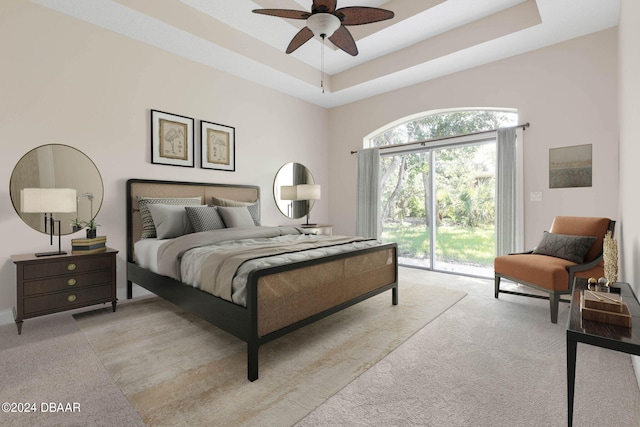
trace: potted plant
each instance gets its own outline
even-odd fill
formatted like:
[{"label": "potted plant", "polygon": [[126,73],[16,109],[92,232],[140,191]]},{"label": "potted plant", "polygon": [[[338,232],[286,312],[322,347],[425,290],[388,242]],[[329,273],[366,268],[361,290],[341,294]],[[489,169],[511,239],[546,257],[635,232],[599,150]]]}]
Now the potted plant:
[{"label": "potted plant", "polygon": [[87,222],[83,222],[83,225],[87,227],[86,230],[86,237],[89,238],[95,238],[97,235],[97,226],[99,226],[100,225],[96,223],[95,218],[92,218],[91,220]]},{"label": "potted plant", "polygon": [[71,223],[72,229],[74,233],[81,230],[83,227],[83,223],[77,218],[76,218],[71,221]]}]

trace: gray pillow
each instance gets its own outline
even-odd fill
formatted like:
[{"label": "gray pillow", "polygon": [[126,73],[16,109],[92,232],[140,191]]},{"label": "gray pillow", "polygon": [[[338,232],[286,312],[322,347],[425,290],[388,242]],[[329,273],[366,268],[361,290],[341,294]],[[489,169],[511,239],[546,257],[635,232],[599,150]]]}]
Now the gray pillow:
[{"label": "gray pillow", "polygon": [[148,205],[153,204],[179,205],[185,206],[188,205],[201,205],[202,201],[201,197],[177,198],[161,198],[138,196],[137,198],[142,224],[141,238],[155,238],[157,235],[151,214],[148,208]]},{"label": "gray pillow", "polygon": [[231,199],[224,198],[212,196],[212,203],[214,206],[231,207],[247,207],[256,226],[260,226],[260,208],[259,201],[249,202],[239,201]]},{"label": "gray pillow", "polygon": [[164,239],[177,237],[194,232],[194,229],[186,213],[185,206],[177,205],[153,204],[146,205],[151,214],[158,239]]},{"label": "gray pillow", "polygon": [[580,264],[584,262],[584,258],[591,247],[596,240],[595,236],[581,236],[558,234],[550,233],[545,231],[542,240],[533,251],[534,254],[546,255],[564,259]]},{"label": "gray pillow", "polygon": [[192,226],[196,232],[208,231],[212,230],[225,228],[225,224],[220,215],[217,207],[205,206],[196,206],[198,207],[186,206],[185,210]]},{"label": "gray pillow", "polygon": [[254,221],[247,207],[226,207],[218,206],[217,208],[227,228],[246,227],[254,227],[255,225]]}]

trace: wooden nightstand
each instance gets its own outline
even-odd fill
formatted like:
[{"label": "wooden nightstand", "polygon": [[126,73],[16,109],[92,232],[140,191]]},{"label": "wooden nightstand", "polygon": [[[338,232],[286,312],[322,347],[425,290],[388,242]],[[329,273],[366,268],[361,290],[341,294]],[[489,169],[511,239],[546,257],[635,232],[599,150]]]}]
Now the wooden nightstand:
[{"label": "wooden nightstand", "polygon": [[57,256],[37,257],[33,254],[24,254],[11,256],[12,261],[16,264],[17,288],[17,303],[13,311],[19,335],[21,333],[23,320],[35,317],[101,303],[111,302],[115,313],[117,300],[116,293],[116,255],[119,251],[107,248],[106,252],[101,252],[89,254],[69,254]]},{"label": "wooden nightstand", "polygon": [[308,225],[303,225],[299,227],[303,229],[304,229],[306,233],[321,235],[332,235],[332,225],[322,224],[312,224]]}]

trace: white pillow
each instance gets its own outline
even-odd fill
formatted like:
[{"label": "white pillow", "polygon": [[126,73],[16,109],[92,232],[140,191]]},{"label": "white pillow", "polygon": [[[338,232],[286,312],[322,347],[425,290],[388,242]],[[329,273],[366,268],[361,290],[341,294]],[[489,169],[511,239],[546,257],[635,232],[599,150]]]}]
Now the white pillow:
[{"label": "white pillow", "polygon": [[193,228],[185,210],[185,206],[161,204],[151,204],[147,205],[152,217],[158,239],[164,239],[177,237],[194,232]]},{"label": "white pillow", "polygon": [[218,206],[218,210],[227,228],[246,227],[255,227],[254,221],[247,207],[226,207]]}]

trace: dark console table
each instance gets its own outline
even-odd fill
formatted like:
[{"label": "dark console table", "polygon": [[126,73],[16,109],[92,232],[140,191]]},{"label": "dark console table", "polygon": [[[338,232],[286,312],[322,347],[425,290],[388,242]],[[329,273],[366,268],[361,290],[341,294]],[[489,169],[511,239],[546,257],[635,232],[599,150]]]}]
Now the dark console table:
[{"label": "dark console table", "polygon": [[588,320],[582,320],[580,309],[580,295],[587,287],[587,279],[575,278],[571,301],[571,307],[566,336],[567,344],[567,378],[568,400],[568,426],[572,427],[573,415],[576,357],[577,343],[579,342],[640,356],[640,305],[632,289],[628,283],[615,283],[611,288],[611,293],[621,293],[622,301],[627,304],[632,318],[632,329]]}]

